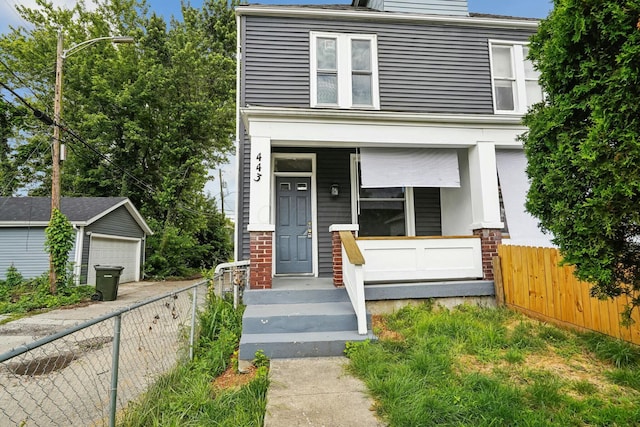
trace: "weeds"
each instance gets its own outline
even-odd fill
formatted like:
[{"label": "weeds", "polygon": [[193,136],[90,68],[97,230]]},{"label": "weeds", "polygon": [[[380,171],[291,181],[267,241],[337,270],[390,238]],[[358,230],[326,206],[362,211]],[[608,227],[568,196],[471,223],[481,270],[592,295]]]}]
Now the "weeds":
[{"label": "weeds", "polygon": [[376,408],[379,415],[392,426],[443,425],[469,426],[522,425],[640,425],[639,360],[640,352],[637,348],[602,336],[580,335],[527,319],[508,310],[464,307],[450,311],[436,308],[429,304],[418,307],[407,307],[390,316],[385,316],[377,326],[382,333],[380,341],[348,345],[347,352],[353,372],[364,380],[377,401]]},{"label": "weeds", "polygon": [[70,278],[68,283],[61,283],[55,295],[50,293],[48,277],[44,275],[30,280],[24,280],[18,271],[12,266],[7,271],[5,280],[0,282],[0,314],[13,314],[17,317],[36,310],[47,309],[71,305],[90,300],[91,295],[95,292],[94,287],[88,286],[75,286]]},{"label": "weeds", "polygon": [[235,363],[233,357],[239,340],[241,329],[242,309],[235,310],[231,303],[211,295],[207,309],[199,315],[200,335],[193,361],[180,365],[170,373],[162,377],[144,396],[139,402],[129,407],[118,422],[121,426],[177,425],[203,425],[253,427],[262,426],[266,404],[266,393],[268,385],[268,360],[264,354],[256,354],[256,360],[260,366],[255,372],[255,377],[245,385],[227,388],[214,386],[214,379]]}]

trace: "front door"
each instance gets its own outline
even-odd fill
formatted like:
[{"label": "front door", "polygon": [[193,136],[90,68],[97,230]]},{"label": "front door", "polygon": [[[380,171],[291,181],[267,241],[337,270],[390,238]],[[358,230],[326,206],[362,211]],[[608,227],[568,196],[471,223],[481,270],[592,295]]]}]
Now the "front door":
[{"label": "front door", "polygon": [[276,177],[276,197],[277,201],[276,214],[276,274],[307,274],[312,273],[312,246],[311,181],[310,177]]}]

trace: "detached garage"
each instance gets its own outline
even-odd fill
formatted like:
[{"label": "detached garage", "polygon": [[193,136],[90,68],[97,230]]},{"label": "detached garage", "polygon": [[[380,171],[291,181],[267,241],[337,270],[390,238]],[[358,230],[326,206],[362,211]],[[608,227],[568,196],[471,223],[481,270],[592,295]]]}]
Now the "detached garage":
[{"label": "detached garage", "polygon": [[[96,198],[89,197],[61,199],[61,210],[70,221],[76,231],[75,243],[69,257],[73,263],[77,284],[95,284],[95,272],[94,265],[116,265],[125,267],[120,276],[120,283],[142,280],[146,236],[153,234],[144,220],[128,198],[122,197]],[[4,279],[8,267],[14,265],[25,278],[37,277],[47,271],[49,264],[48,255],[44,247],[44,232],[50,217],[50,198],[42,197],[20,197],[4,198],[0,197],[0,279]]]}]

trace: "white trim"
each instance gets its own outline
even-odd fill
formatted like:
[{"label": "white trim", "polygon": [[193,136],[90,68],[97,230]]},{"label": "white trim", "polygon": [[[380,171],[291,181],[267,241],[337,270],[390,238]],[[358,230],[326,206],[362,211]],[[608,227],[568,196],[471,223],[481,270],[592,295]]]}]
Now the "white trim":
[{"label": "white trim", "polygon": [[[47,227],[50,223],[47,221],[0,221],[0,227]],[[80,225],[80,223],[75,222],[71,222],[72,225]]]},{"label": "white trim", "polygon": [[[373,34],[343,33],[310,31],[309,35],[310,41],[309,57],[310,61],[310,106],[317,108],[373,109],[380,110],[377,47],[377,36]],[[317,83],[317,38],[325,38],[334,39],[336,43],[336,67],[337,89],[337,103],[319,103],[317,99],[318,92]],[[372,104],[354,104],[352,97],[352,65],[351,48],[353,40],[365,40],[370,42],[371,70],[371,88]]]},{"label": "white trim", "polygon": [[248,224],[247,227],[247,231],[250,232],[274,232],[275,230],[275,225],[273,224]]},{"label": "white trim", "polygon": [[329,232],[350,231],[358,231],[359,229],[359,225],[357,224],[332,224],[329,228]]},{"label": "white trim", "polygon": [[253,106],[240,109],[241,115],[247,129],[249,129],[250,121],[257,120],[265,120],[282,117],[307,121],[339,119],[348,123],[359,123],[366,119],[377,123],[388,124],[395,124],[399,122],[410,123],[444,123],[452,125],[496,125],[505,126],[510,125],[524,127],[521,117],[507,116],[497,116],[493,114],[449,114],[427,113],[414,113],[383,111],[361,110],[340,110],[268,107]]},{"label": "white trim", "polygon": [[[236,179],[235,198],[235,214],[233,242],[233,248],[234,260],[239,260],[239,250],[241,245],[238,244],[240,232],[239,227],[243,220],[240,216],[242,213],[240,209],[242,198],[240,188],[241,183],[240,174],[241,169],[240,160],[240,121],[241,89],[241,80],[245,76],[241,76],[242,64],[243,60],[241,47],[242,31],[241,20],[240,15],[236,15],[236,97],[235,150],[235,175]],[[224,214],[224,205],[222,209]]]},{"label": "white trim", "polygon": [[[531,79],[526,79],[524,64],[526,59],[523,53],[523,47],[529,45],[529,42],[500,40],[489,39],[489,50],[491,77],[491,83],[493,106],[495,114],[506,115],[516,115],[520,116],[526,113],[528,109],[528,105],[526,93],[526,81]],[[498,110],[495,87],[495,82],[496,78],[494,75],[493,46],[500,46],[509,47],[511,52],[510,58],[512,63],[513,79],[515,83],[514,98],[514,110]]]},{"label": "white trim", "polygon": [[[294,152],[284,153],[280,152],[271,154],[272,179],[271,198],[271,217],[274,223],[273,227],[275,232],[276,227],[275,223],[277,203],[275,177],[279,176],[300,177],[309,177],[311,182],[311,210],[312,232],[312,268],[311,275],[318,278],[318,264],[319,260],[317,214],[317,194],[316,171],[316,153],[292,153]],[[311,172],[275,172],[275,160],[278,158],[301,159],[311,159]],[[272,269],[274,276],[281,275],[276,273],[277,246],[275,243],[275,235],[274,238],[272,252]]]},{"label": "white trim", "polygon": [[495,18],[435,15],[400,13],[372,12],[360,10],[333,10],[308,7],[304,8],[292,6],[271,6],[267,7],[255,6],[239,6],[235,9],[237,16],[250,15],[284,17],[339,18],[347,18],[356,20],[375,21],[398,21],[402,22],[413,21],[446,24],[459,24],[476,27],[537,29],[540,21],[515,17]]},{"label": "white trim", "polygon": [[91,237],[95,237],[99,238],[116,240],[135,241],[140,241],[143,239],[141,238],[135,238],[116,235],[100,234],[102,233],[87,232],[87,234]]},{"label": "white trim", "polygon": [[76,285],[80,285],[80,279],[82,264],[82,255],[84,243],[84,235],[85,237],[84,227],[80,226],[76,228],[76,242],[75,248],[73,272],[74,276],[74,281]]}]

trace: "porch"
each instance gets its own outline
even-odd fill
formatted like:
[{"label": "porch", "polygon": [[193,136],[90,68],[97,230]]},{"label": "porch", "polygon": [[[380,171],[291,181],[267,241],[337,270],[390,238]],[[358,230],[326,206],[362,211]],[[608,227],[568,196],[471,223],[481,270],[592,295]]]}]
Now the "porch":
[{"label": "porch", "polygon": [[273,277],[271,289],[246,289],[243,298],[246,307],[243,317],[243,329],[240,343],[239,358],[244,363],[253,359],[256,351],[261,350],[270,358],[291,358],[342,355],[347,341],[355,342],[376,338],[372,332],[371,313],[381,313],[395,310],[406,304],[436,297],[444,305],[456,305],[469,300],[476,302],[492,304],[494,295],[494,284],[492,280],[470,280],[365,284],[364,290],[366,308],[364,314],[366,333],[358,333],[358,318],[346,287],[335,287],[332,278],[323,278],[304,276]]}]

